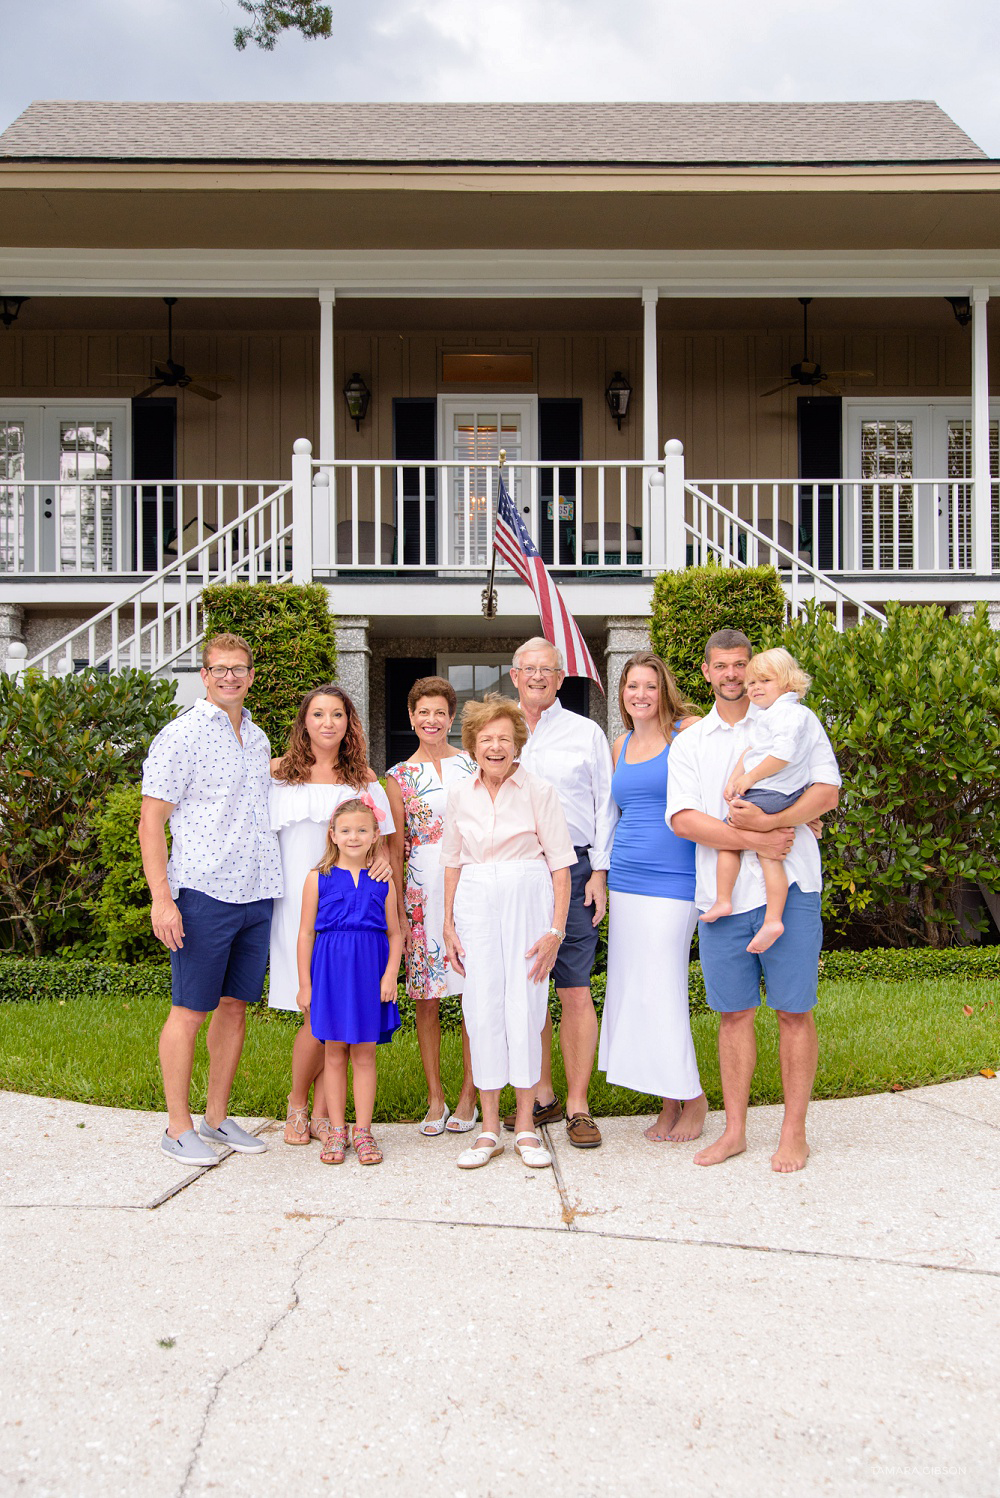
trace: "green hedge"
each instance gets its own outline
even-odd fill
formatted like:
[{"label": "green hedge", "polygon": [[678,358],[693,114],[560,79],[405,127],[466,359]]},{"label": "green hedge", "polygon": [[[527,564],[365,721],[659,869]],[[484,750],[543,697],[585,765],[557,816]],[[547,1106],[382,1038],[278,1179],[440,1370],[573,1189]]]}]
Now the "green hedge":
[{"label": "green hedge", "polygon": [[777,571],[771,566],[729,569],[710,565],[660,574],[655,581],[650,626],[651,647],[667,663],[683,695],[693,703],[711,706],[714,697],[701,671],[705,642],[712,633],[725,628],[743,631],[757,650],[784,624],[785,597]]},{"label": "green hedge", "polygon": [[327,590],[320,585],[263,584],[212,585],[202,591],[206,637],[223,632],[238,633],[250,643],[255,655],[255,681],[246,700],[256,722],[268,736],[275,755],[282,752],[303,695],[315,687],[335,680],[336,666],[335,618],[329,614]]},{"label": "green hedge", "polygon": [[[109,995],[163,1001],[170,998],[170,970],[165,964],[104,963],[78,959],[0,957],[0,1002],[27,1002],[48,999],[67,1001]],[[917,948],[824,953],[820,961],[820,978],[824,981],[901,981],[953,979],[959,981],[988,979],[1000,980],[1000,946],[941,949]],[[690,964],[690,997],[693,1012],[707,1009],[700,962]],[[450,997],[442,1000],[440,1008],[443,1029],[459,1028],[461,1018],[461,999]],[[412,1026],[414,1006],[400,986],[399,999],[404,1026]],[[592,986],[596,1009],[602,1013],[606,978],[596,973]],[[553,988],[549,998],[554,1019],[558,1023],[561,1009]],[[270,1017],[282,1019],[284,1011],[270,1011]],[[288,1021],[297,1023],[297,1015],[288,1014]]]}]

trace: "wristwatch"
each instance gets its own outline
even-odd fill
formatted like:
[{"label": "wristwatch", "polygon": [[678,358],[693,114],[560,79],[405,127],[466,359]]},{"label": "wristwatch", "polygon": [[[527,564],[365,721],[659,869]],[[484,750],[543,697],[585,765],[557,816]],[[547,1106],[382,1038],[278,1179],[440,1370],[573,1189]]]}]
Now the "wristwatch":
[{"label": "wristwatch", "polygon": [[565,930],[561,930],[553,926],[549,928],[548,933],[557,937],[561,943],[565,938]]}]

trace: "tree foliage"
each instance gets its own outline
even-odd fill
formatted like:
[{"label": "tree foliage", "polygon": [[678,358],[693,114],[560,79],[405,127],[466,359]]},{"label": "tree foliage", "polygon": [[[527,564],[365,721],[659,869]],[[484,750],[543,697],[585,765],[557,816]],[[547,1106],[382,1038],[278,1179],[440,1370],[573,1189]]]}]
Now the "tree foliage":
[{"label": "tree foliage", "polygon": [[247,701],[255,721],[269,737],[274,754],[282,752],[303,694],[315,687],[335,679],[336,663],[335,620],[329,613],[327,592],[321,585],[265,584],[212,585],[203,591],[206,637],[229,630],[246,638],[255,655],[255,680]]},{"label": "tree foliage", "polygon": [[101,880],[96,827],[113,789],[137,781],[150,740],[175,715],[174,684],[135,670],[109,676],[90,670],[69,677],[46,679],[33,671],[20,680],[0,675],[0,917],[0,941],[36,956],[65,947],[86,945],[90,938],[90,900],[95,897]]},{"label": "tree foliage", "polygon": [[714,632],[723,628],[741,630],[758,650],[766,638],[782,626],[785,612],[785,597],[778,574],[773,567],[731,568],[710,565],[660,574],[655,580],[650,629],[652,648],[667,663],[685,699],[709,707],[714,697],[700,670],[706,640]]},{"label": "tree foliage", "polygon": [[273,51],[280,36],[287,30],[297,31],[306,39],[328,38],[332,31],[332,7],[312,0],[266,0],[237,0],[240,9],[250,16],[249,25],[234,28],[234,44],[238,50],[244,50],[250,41],[264,51]]},{"label": "tree foliage", "polygon": [[[94,918],[95,942],[102,956],[113,962],[130,963],[167,960],[167,951],[153,934],[150,921],[150,895],[143,871],[138,832],[142,793],[140,784],[122,785],[111,792],[96,824],[99,860],[103,873],[103,881],[98,894],[89,903]],[[169,849],[170,832],[168,823],[166,832]]]},{"label": "tree foliage", "polygon": [[828,910],[839,911],[867,929],[874,944],[946,946],[962,938],[955,901],[964,880],[1000,891],[1000,820],[995,813],[1000,793],[1000,636],[990,628],[985,603],[967,621],[947,616],[941,608],[888,605],[885,629],[870,621],[839,634],[827,614],[816,611],[789,626],[779,639],[814,678],[806,702],[824,721],[845,779],[839,810],[827,819],[822,842]]}]

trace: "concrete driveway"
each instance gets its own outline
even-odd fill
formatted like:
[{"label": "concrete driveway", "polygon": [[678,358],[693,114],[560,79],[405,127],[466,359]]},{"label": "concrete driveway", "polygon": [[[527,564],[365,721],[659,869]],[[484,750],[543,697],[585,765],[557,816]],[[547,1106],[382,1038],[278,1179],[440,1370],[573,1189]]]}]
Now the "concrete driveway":
[{"label": "concrete driveway", "polygon": [[229,1156],[216,1169],[187,1176],[157,1150],[162,1117],[0,1093],[4,1268],[0,1492],[42,1498],[375,1495],[571,1498],[656,1494],[776,1498],[786,1494],[1000,1496],[1000,1080],[972,1079],[913,1092],[815,1104],[811,1114],[813,1157],[804,1173],[777,1177],[769,1168],[779,1110],[753,1110],[748,1154],[709,1171],[691,1165],[696,1146],[647,1145],[640,1120],[606,1120],[601,1151],[573,1151],[560,1124],[548,1130],[558,1169],[531,1173],[511,1149],[479,1173],[455,1170],[461,1139],[423,1140],[412,1125],[381,1128],[383,1167],[321,1167],[317,1147],[287,1148],[271,1120],[248,1122],[272,1146],[263,1157]]}]

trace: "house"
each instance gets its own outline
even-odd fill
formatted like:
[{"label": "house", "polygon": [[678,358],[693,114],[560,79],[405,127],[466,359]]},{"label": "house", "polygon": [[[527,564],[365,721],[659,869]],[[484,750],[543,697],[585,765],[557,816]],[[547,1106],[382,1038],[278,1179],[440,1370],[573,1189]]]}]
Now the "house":
[{"label": "house", "polygon": [[[133,662],[176,673],[189,692],[203,581],[240,577],[323,581],[338,619],[342,679],[363,706],[377,767],[406,747],[405,688],[417,673],[441,670],[464,695],[500,684],[514,644],[538,627],[530,595],[501,564],[495,618],[482,612],[501,448],[510,490],[607,677],[612,726],[621,661],[644,642],[653,575],[699,558],[777,563],[792,607],[819,596],[844,624],[892,599],[1000,605],[997,404],[990,401],[989,293],[1000,286],[1000,167],[932,102],[834,104],[280,104],[34,103],[0,138],[0,644],[48,669]],[[567,684],[572,705],[604,721],[605,700],[582,681]]]}]

